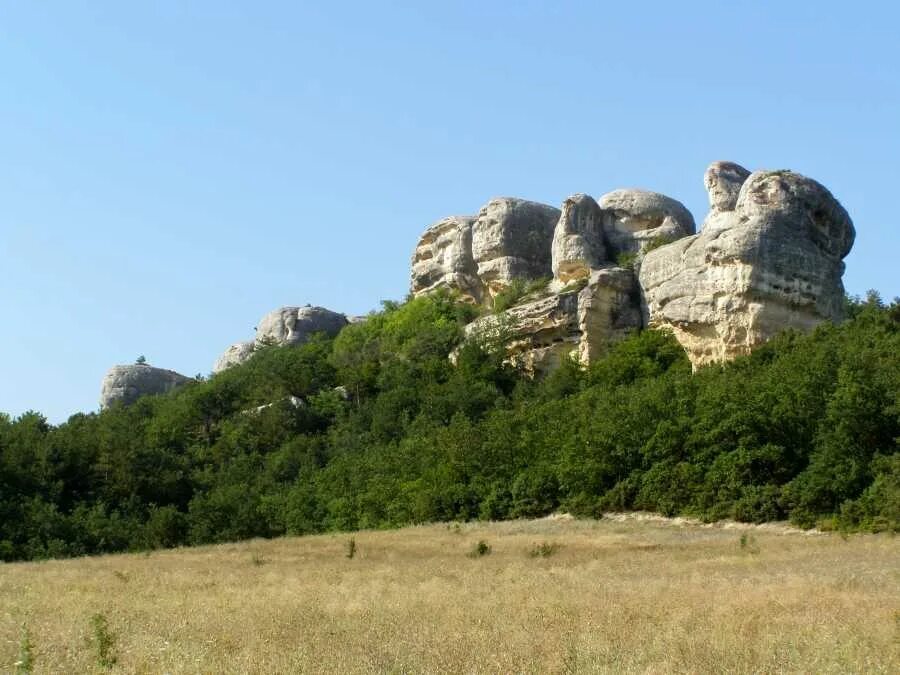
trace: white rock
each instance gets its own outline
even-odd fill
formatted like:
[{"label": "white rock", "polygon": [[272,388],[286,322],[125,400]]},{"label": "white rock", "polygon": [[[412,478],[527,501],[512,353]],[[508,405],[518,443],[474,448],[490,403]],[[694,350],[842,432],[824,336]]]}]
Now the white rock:
[{"label": "white rock", "polygon": [[604,211],[603,230],[613,258],[622,254],[641,254],[649,245],[664,241],[673,241],[685,236],[694,234],[696,228],[693,217],[681,203],[662,194],[638,189],[619,189],[603,195],[597,202]]},{"label": "white rock", "polygon": [[133,404],[140,396],[163,394],[193,380],[174,371],[158,368],[145,364],[115,365],[106,373],[101,384],[100,405],[101,409],[120,401],[126,405]]},{"label": "white rock", "polygon": [[242,341],[229,346],[221,356],[216,361],[213,367],[213,374],[218,373],[231,367],[244,363],[253,355],[256,345],[255,341]]},{"label": "white rock", "polygon": [[841,277],[844,269],[842,259],[849,252],[856,234],[848,214],[827,189],[813,180],[788,171],[757,171],[744,180],[732,211],[730,207],[729,188],[708,177],[717,175],[718,169],[706,173],[712,208],[700,233],[647,253],[640,268],[640,279],[651,326],[672,329],[695,367],[745,354],[786,328],[809,330],[824,320],[839,320],[842,314],[844,293]]},{"label": "white rock", "polygon": [[279,346],[303,344],[315,333],[323,333],[330,336],[335,335],[349,322],[344,315],[324,308],[307,305],[303,307],[283,307],[268,313],[259,322],[256,333],[256,344],[261,346],[273,344]]},{"label": "white rock", "polygon": [[496,198],[488,202],[481,210],[472,227],[472,252],[481,284],[491,296],[507,287],[513,279],[534,279],[552,276],[551,253],[554,230],[560,216],[560,210],[547,205],[515,198]]},{"label": "white rock", "polygon": [[596,201],[588,195],[576,194],[566,199],[563,203],[559,220],[555,228],[552,244],[552,270],[555,278],[564,283],[571,280],[589,276],[592,269],[599,268],[606,258],[602,225],[603,213]]},{"label": "white rock", "polygon": [[472,227],[476,218],[469,216],[452,216],[443,219],[428,227],[422,235],[413,254],[411,278],[411,293],[416,296],[431,292],[439,288],[447,288],[459,291],[464,298],[476,303],[481,301],[482,289],[472,251]]}]

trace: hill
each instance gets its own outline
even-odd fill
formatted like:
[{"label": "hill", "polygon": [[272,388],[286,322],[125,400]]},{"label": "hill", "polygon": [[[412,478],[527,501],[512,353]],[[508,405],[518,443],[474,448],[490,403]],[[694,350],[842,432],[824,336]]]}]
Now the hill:
[{"label": "hill", "polygon": [[681,346],[668,333],[646,329],[623,340],[585,369],[568,360],[546,378],[531,379],[505,360],[504,337],[463,341],[463,327],[481,310],[440,292],[386,307],[330,338],[321,336],[297,347],[261,347],[247,362],[164,395],[142,397],[132,405],[114,405],[98,414],[76,415],[55,428],[34,412],[13,420],[0,415],[0,558],[8,560],[53,557],[442,521],[539,517],[560,510],[588,516],[608,510],[642,510],[757,523],[788,518],[800,526],[895,531],[900,527],[900,332],[900,304],[886,305],[875,295],[846,307],[851,319],[839,325],[824,323],[808,335],[786,332],[729,364],[704,366],[694,374]]}]

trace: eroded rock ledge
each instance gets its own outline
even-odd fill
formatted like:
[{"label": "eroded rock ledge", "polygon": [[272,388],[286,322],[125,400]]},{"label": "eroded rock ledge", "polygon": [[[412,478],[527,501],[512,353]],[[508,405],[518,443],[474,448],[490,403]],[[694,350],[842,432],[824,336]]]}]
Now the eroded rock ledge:
[{"label": "eroded rock ledge", "polygon": [[843,259],[849,252],[856,234],[850,217],[828,190],[814,180],[789,171],[759,171],[751,173],[733,163],[715,163],[705,174],[711,208],[700,233],[648,253],[641,266],[640,282],[647,306],[649,326],[672,329],[695,367],[745,354],[786,328],[807,331],[825,320],[838,321],[842,315],[844,290],[841,279],[844,269]]},{"label": "eroded rock ledge", "polygon": [[785,328],[808,330],[824,320],[839,320],[843,304],[843,260],[853,243],[854,231],[850,217],[829,191],[815,181],[789,171],[750,171],[732,162],[714,162],[703,175],[711,206],[700,233],[696,235],[693,217],[680,202],[658,193],[636,189],[614,190],[597,199],[580,193],[563,200],[561,209],[513,198],[492,199],[474,216],[454,216],[437,222],[423,233],[413,255],[411,291],[416,296],[442,288],[455,289],[465,300],[491,308],[494,298],[518,283],[548,279],[541,290],[530,292],[505,311],[485,315],[466,328],[470,336],[504,330],[510,335],[509,356],[534,372],[548,371],[570,356],[586,364],[630,332],[647,326],[672,330],[695,367],[743,355]]}]

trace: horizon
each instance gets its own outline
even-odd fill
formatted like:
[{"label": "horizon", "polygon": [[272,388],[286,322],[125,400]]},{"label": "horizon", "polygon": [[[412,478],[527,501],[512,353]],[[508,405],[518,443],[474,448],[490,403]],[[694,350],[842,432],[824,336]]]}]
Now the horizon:
[{"label": "horizon", "polygon": [[790,8],[771,2],[749,7],[655,5],[653,11],[571,5],[416,7],[298,7],[278,2],[258,10],[207,3],[120,7],[112,3],[73,3],[52,8],[28,5],[0,9],[0,63],[8,85],[0,95],[4,165],[0,172],[0,253],[7,329],[0,340],[0,411],[14,416],[35,409],[56,425],[77,412],[97,411],[101,379],[109,368],[145,356],[150,364],[189,375],[207,372],[229,344],[253,337],[253,328],[264,313],[284,305],[319,305],[348,314],[364,314],[408,293],[410,256],[423,229],[446,215],[475,212],[494,195],[516,196],[557,206],[573,192],[601,195],[617,188],[641,187],[682,201],[700,227],[708,208],[702,173],[713,160],[731,160],[751,169],[791,169],[823,183],[851,214],[857,233],[842,282],[850,296],[877,290],[887,302],[900,294],[889,196],[900,178],[894,159],[900,149],[900,47],[890,33],[900,10],[883,2],[871,13],[836,3]]}]

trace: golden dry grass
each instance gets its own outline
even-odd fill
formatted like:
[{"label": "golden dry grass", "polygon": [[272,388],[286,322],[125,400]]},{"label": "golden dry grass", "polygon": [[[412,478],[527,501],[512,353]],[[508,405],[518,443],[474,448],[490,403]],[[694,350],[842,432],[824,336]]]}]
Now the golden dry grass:
[{"label": "golden dry grass", "polygon": [[[900,543],[891,536],[813,536],[762,529],[729,529],[637,520],[574,521],[546,519],[503,523],[423,526],[394,531],[316,536],[74,560],[0,565],[0,672],[14,671],[24,623],[33,640],[35,672],[88,672],[99,669],[90,639],[92,614],[103,613],[115,638],[116,671],[145,673],[420,672],[818,672],[900,672]],[[467,555],[480,538],[492,545],[491,554],[474,558]],[[559,546],[550,556],[532,556],[529,551],[542,542]],[[351,535],[358,546],[353,560],[344,555]],[[740,546],[741,532],[751,533],[746,546]]]}]

